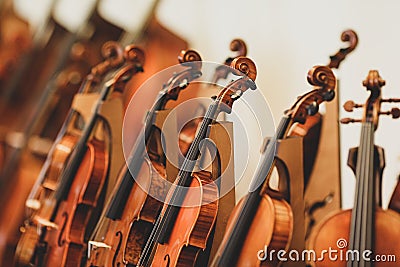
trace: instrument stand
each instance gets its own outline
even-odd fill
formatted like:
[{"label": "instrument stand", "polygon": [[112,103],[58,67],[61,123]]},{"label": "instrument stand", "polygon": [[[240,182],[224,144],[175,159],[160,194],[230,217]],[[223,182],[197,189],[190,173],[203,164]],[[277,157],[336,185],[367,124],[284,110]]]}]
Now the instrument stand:
[{"label": "instrument stand", "polygon": [[291,137],[278,141],[276,160],[282,162],[285,167],[285,173],[282,174],[282,170],[278,167],[279,177],[289,177],[288,181],[289,197],[288,201],[292,209],[293,215],[293,235],[287,252],[284,256],[289,260],[282,263],[282,266],[287,267],[292,267],[306,266],[304,261],[290,261],[289,252],[292,250],[298,251],[291,257],[297,257],[298,254],[300,259],[301,260],[302,251],[305,249],[305,235],[304,196],[303,191],[304,193],[303,150],[303,141],[301,137]]},{"label": "instrument stand", "polygon": [[[233,142],[234,144],[233,135],[233,122],[222,121],[212,125],[209,128],[210,133],[209,138],[215,145],[218,151],[218,153],[212,164],[213,171],[212,169],[213,180],[218,179],[220,180],[219,186],[220,192],[227,192],[224,196],[220,196],[219,200],[219,204],[213,240],[211,247],[208,265],[210,265],[213,258],[216,253],[224,235],[226,226],[231,213],[235,205],[235,188],[234,157]],[[221,173],[219,178],[219,171],[214,168],[219,168]]]},{"label": "instrument stand", "polygon": [[[102,103],[98,110],[98,113],[109,130],[110,138],[109,137],[110,147],[110,153],[108,179],[106,194],[106,200],[108,199],[116,183],[119,171],[125,162],[122,146],[122,126],[124,111],[121,97],[114,97]],[[88,121],[95,106],[99,98],[99,93],[86,93],[82,94],[76,94],[73,100],[71,107],[81,115],[86,123]],[[99,139],[103,139],[104,132],[101,128],[100,131],[96,131],[95,135],[100,136]]]},{"label": "instrument stand", "polygon": [[339,110],[339,82],[336,87],[337,96],[330,102],[325,102],[326,111],[322,118],[322,124],[320,136],[320,141],[314,165],[305,192],[305,202],[312,210],[312,205],[322,205],[322,207],[313,209],[306,219],[309,226],[309,232],[312,232],[313,227],[333,212],[340,210],[341,205],[340,164]]}]

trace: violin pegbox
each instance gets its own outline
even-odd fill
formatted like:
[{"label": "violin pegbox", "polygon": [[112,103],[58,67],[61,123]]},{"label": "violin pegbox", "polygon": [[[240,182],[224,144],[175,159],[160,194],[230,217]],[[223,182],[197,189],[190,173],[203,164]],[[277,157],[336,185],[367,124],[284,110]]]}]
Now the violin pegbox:
[{"label": "violin pegbox", "polygon": [[175,74],[168,82],[166,86],[166,95],[169,100],[175,100],[178,98],[180,91],[184,89],[188,86],[191,81],[198,78],[202,75],[201,71],[202,65],[202,61],[201,57],[199,53],[193,50],[182,50],[178,57],[178,60],[181,65],[188,68],[180,72]]},{"label": "violin pegbox", "polygon": [[319,105],[324,102],[328,102],[332,100],[335,96],[336,78],[332,71],[329,67],[325,66],[314,66],[308,73],[307,79],[310,85],[315,86],[314,90],[307,93],[298,98],[296,102],[285,114],[292,117],[293,122],[304,124],[308,116],[312,116],[316,114],[319,109]]},{"label": "violin pegbox", "polygon": [[215,100],[218,101],[223,105],[220,105],[220,110],[230,114],[234,101],[240,98],[243,93],[244,92],[249,89],[254,90],[257,88],[255,82],[257,71],[255,63],[250,59],[246,57],[237,57],[232,61],[230,66],[233,70],[232,71],[233,74],[241,77],[227,85],[221,92]]},{"label": "violin pegbox", "polygon": [[358,122],[369,122],[373,123],[375,131],[377,129],[380,115],[391,115],[394,120],[400,117],[400,109],[395,107],[388,111],[381,111],[381,103],[385,102],[388,103],[393,103],[400,102],[400,99],[395,98],[383,99],[381,97],[381,93],[382,87],[387,83],[382,78],[377,70],[370,70],[366,78],[362,83],[365,88],[371,93],[367,100],[365,104],[356,104],[353,100],[346,101],[343,107],[346,111],[351,112],[356,108],[364,107],[363,115],[362,119],[344,118],[339,121],[343,124]]}]

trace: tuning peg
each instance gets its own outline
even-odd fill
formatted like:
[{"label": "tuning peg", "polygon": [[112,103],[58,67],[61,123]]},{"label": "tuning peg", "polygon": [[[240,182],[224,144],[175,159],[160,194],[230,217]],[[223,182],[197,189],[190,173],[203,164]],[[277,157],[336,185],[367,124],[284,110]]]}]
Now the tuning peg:
[{"label": "tuning peg", "polygon": [[352,123],[361,122],[361,121],[360,119],[344,118],[339,121],[343,124],[347,124]]},{"label": "tuning peg", "polygon": [[328,102],[333,100],[335,96],[335,91],[333,90],[329,90],[331,91],[328,91],[325,93],[323,95],[324,100]]},{"label": "tuning peg", "polygon": [[392,103],[400,102],[400,98],[391,98],[387,99],[381,99],[381,102]]},{"label": "tuning peg", "polygon": [[307,107],[307,111],[308,115],[312,116],[316,114],[319,110],[319,106],[317,102],[314,101],[314,102]]},{"label": "tuning peg", "polygon": [[344,110],[348,112],[351,112],[355,109],[353,108],[358,108],[363,107],[363,104],[356,104],[354,101],[350,100],[348,102],[347,100],[343,106]]},{"label": "tuning peg", "polygon": [[211,96],[212,101],[213,100],[216,100],[217,99],[217,95],[215,95]]},{"label": "tuning peg", "polygon": [[400,109],[398,108],[393,108],[389,111],[383,112],[379,112],[380,115],[391,115],[393,119],[396,119],[400,117]]}]

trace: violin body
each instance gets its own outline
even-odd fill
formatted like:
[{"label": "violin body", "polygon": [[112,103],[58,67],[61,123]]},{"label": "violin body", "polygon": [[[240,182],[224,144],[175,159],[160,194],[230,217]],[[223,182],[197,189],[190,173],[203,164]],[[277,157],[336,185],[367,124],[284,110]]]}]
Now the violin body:
[{"label": "violin body", "polygon": [[[107,249],[97,249],[92,252],[87,266],[125,266],[128,264],[136,264],[148,235],[152,228],[155,220],[162,207],[162,202],[148,196],[147,193],[149,189],[152,193],[159,192],[161,196],[166,194],[164,184],[155,184],[159,181],[164,180],[166,176],[165,171],[165,167],[158,163],[145,160],[139,173],[140,186],[135,182],[130,194],[121,220],[111,221],[106,235],[103,241],[111,247]],[[123,169],[120,173],[124,173]],[[128,168],[125,165],[124,169]]]},{"label": "violin body", "polygon": [[[325,220],[318,226],[310,237],[310,247],[315,250],[317,257],[320,257],[322,251],[330,248],[339,251],[339,253],[333,254],[338,256],[338,260],[334,261],[330,261],[327,254],[325,254],[324,260],[314,262],[314,266],[319,267],[346,267],[346,252],[348,249],[347,245],[341,249],[338,247],[339,241],[345,239],[347,243],[349,239],[351,216],[351,210],[344,210]],[[374,244],[375,250],[372,252],[376,255],[395,255],[397,261],[400,256],[400,245],[397,238],[400,236],[400,215],[393,211],[389,210],[384,210],[380,208],[376,210],[375,217],[375,240]],[[374,266],[398,266],[398,263],[386,261],[387,262],[374,262]],[[343,253],[343,257],[341,261],[340,257],[341,250]]]},{"label": "violin body", "polygon": [[[52,217],[53,203],[44,201],[44,206],[33,217],[33,222],[25,228],[17,247],[15,261],[16,266],[27,266],[33,262],[39,266],[47,259],[47,266],[52,266],[61,262],[67,266],[76,266],[75,261],[82,258],[84,252],[86,247],[86,231],[90,232],[88,223],[91,218],[94,209],[98,207],[98,202],[106,180],[108,161],[108,156],[106,156],[104,144],[98,140],[94,140],[88,144],[88,148],[73,184],[68,199],[60,204],[54,222],[50,222]],[[38,229],[44,222],[49,224],[45,231],[39,231]],[[47,180],[43,186],[52,186],[54,181]],[[55,157],[59,158],[59,153],[55,153]],[[64,165],[58,165],[59,169]]]},{"label": "violin body", "polygon": [[[212,182],[210,173],[202,171],[193,175],[193,179],[190,185],[193,191],[189,189],[186,195],[177,217],[176,221],[168,242],[164,244],[158,244],[156,250],[152,264],[152,266],[194,266],[196,262],[199,252],[206,249],[207,242],[215,223],[218,210],[218,197],[219,193],[217,185]],[[194,199],[198,205],[193,205]]]},{"label": "violin body", "polygon": [[61,266],[79,266],[86,250],[87,235],[93,230],[93,220],[96,221],[95,217],[100,215],[94,211],[101,209],[103,200],[101,198],[102,193],[105,186],[108,169],[109,158],[105,150],[105,143],[95,139],[88,143],[88,148],[71,187],[71,189],[66,200],[60,203],[54,222],[58,227],[47,231],[46,237],[48,248],[46,260],[46,266],[55,266],[61,264]]},{"label": "violin body", "polygon": [[[273,250],[277,251],[282,250],[287,250],[291,239],[293,228],[293,215],[290,205],[283,199],[279,199],[271,197],[267,194],[264,194],[262,198],[255,216],[242,248],[242,251],[236,253],[240,253],[236,266],[278,266],[279,263],[275,256],[272,262],[268,258],[264,261],[259,260],[259,251],[264,249],[266,245],[269,251]],[[235,221],[235,217],[239,216],[243,203],[243,199],[241,199],[232,212],[226,228],[226,232],[230,232],[233,230],[232,226],[232,222]],[[224,246],[223,242],[220,246]]]}]

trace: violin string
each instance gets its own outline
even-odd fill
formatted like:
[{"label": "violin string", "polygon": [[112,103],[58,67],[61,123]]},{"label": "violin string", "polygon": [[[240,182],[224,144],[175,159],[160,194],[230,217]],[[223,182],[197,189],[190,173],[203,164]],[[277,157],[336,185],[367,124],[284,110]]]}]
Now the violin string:
[{"label": "violin string", "polygon": [[[370,157],[370,149],[371,151],[370,142],[370,123],[368,122],[364,125],[365,137],[365,142],[364,146],[365,150],[363,153],[364,157],[363,162],[364,162],[363,175],[361,178],[363,182],[363,192],[360,196],[361,204],[361,223],[362,224],[358,225],[359,229],[359,245],[358,247],[359,251],[364,251],[366,243],[366,225],[368,221],[368,205],[369,207],[367,196],[368,198],[369,176],[370,174],[369,169],[371,164],[369,163]],[[364,260],[360,257],[360,261],[364,264]]]},{"label": "violin string", "polygon": [[[350,242],[350,250],[356,250],[358,245],[358,233],[356,232],[357,228],[357,225],[361,225],[359,221],[360,217],[359,213],[361,209],[360,204],[360,193],[362,196],[362,180],[361,178],[363,174],[362,172],[363,168],[363,154],[364,148],[363,150],[364,130],[363,125],[361,129],[360,143],[359,148],[357,152],[356,177],[355,197],[355,201],[353,209],[351,221]],[[353,262],[348,260],[347,267],[353,267]]]},{"label": "violin string", "polygon": [[[162,218],[168,215],[170,211],[170,205],[168,205],[164,213],[161,213],[158,217],[155,223],[153,230],[150,235],[143,249],[143,253],[139,260],[139,264],[137,265],[143,266],[147,266],[151,258],[154,253],[156,240],[158,240],[161,235],[161,230],[164,226],[164,222],[161,226]],[[204,118],[197,136],[194,141],[191,145],[180,170],[177,176],[179,180],[184,174],[183,170],[186,170],[188,163],[193,156],[197,148],[197,140],[200,139],[200,133],[204,132],[205,124],[208,124]],[[205,118],[210,117],[211,105],[206,114]],[[174,195],[173,195],[169,201],[170,203],[174,196]],[[141,262],[143,257],[144,254],[144,261],[146,262]],[[179,185],[180,180],[177,184]]]}]

